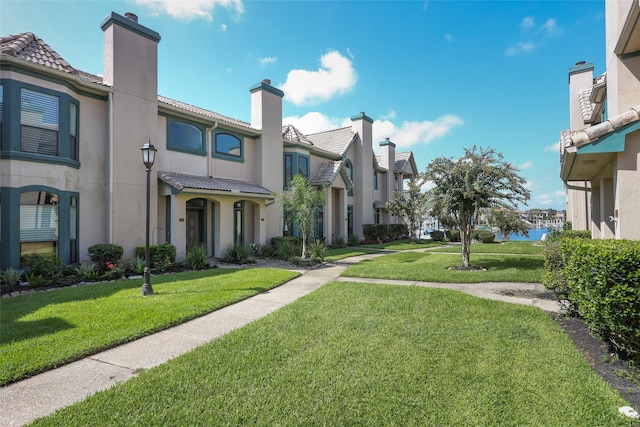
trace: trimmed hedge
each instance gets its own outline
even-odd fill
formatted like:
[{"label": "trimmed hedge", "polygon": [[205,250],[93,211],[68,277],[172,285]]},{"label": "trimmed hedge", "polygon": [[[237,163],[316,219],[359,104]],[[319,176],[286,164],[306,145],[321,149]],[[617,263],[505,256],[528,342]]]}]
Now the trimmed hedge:
[{"label": "trimmed hedge", "polygon": [[445,233],[443,231],[437,230],[433,230],[430,232],[430,236],[433,241],[436,242],[444,241],[445,237]]},{"label": "trimmed hedge", "polygon": [[494,233],[490,231],[485,230],[481,230],[478,234],[477,240],[479,240],[483,243],[494,243],[495,237],[496,237]]},{"label": "trimmed hedge", "polygon": [[447,239],[451,242],[460,242],[461,240],[461,235],[460,230],[453,229],[447,231],[446,234]]},{"label": "trimmed hedge", "polygon": [[103,265],[107,263],[112,263],[114,264],[122,258],[123,254],[123,247],[115,244],[104,243],[102,244],[96,244],[91,246],[87,249],[89,257],[93,262]]},{"label": "trimmed hedge", "polygon": [[365,224],[363,227],[363,231],[364,239],[370,241],[380,241],[378,242],[395,240],[401,237],[408,235],[408,226],[405,224]]},{"label": "trimmed hedge", "polygon": [[[572,303],[591,330],[602,338],[610,342],[619,352],[636,359],[640,359],[640,242],[625,240],[589,240],[581,238],[564,238],[559,243],[559,255],[555,246],[549,246],[549,251],[545,256],[545,266],[548,270],[545,276],[545,286],[554,287]],[[563,264],[563,271],[559,268]]]}]

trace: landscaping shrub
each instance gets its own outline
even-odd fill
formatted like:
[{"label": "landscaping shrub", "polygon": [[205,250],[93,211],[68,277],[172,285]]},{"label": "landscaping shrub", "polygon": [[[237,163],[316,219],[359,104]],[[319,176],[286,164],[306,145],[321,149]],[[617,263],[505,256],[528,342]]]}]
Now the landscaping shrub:
[{"label": "landscaping shrub", "polygon": [[356,246],[360,243],[360,239],[358,235],[354,234],[350,234],[348,238],[348,246]]},{"label": "landscaping shrub", "polygon": [[389,237],[393,240],[409,235],[408,228],[409,227],[405,224],[390,224],[388,225],[389,229]]},{"label": "landscaping shrub", "polygon": [[480,240],[479,235],[480,233],[484,231],[488,231],[489,230],[478,229],[474,229],[471,234],[472,240],[476,240],[476,241]]},{"label": "landscaping shrub", "polygon": [[30,273],[26,275],[26,280],[31,288],[38,288],[46,286],[52,283],[52,279],[46,277],[41,274]]},{"label": "landscaping shrub", "polygon": [[494,243],[495,237],[496,237],[494,233],[490,231],[486,230],[483,230],[478,233],[478,240],[479,240],[483,243]]},{"label": "landscaping shrub", "polygon": [[435,242],[439,242],[444,241],[445,237],[445,233],[443,231],[437,230],[432,230],[430,233],[430,235],[431,239]]},{"label": "landscaping shrub", "polygon": [[97,280],[99,276],[99,272],[95,268],[93,264],[89,263],[82,263],[75,268],[77,274],[81,279],[90,281]]},{"label": "landscaping shrub", "polygon": [[250,248],[249,246],[237,243],[229,243],[222,252],[221,256],[221,260],[226,263],[241,264],[245,264],[250,263],[253,261],[250,257]]},{"label": "landscaping shrub", "polygon": [[56,277],[61,276],[62,266],[61,260],[54,256],[29,255],[27,258],[27,268],[32,275],[40,276],[51,281]]},{"label": "landscaping shrub", "polygon": [[0,291],[4,293],[10,290],[13,286],[17,285],[20,281],[22,276],[22,272],[11,268],[9,268],[4,271],[0,272]]},{"label": "landscaping shrub", "polygon": [[568,285],[564,269],[565,267],[559,242],[553,242],[545,247],[543,253],[545,270],[542,281],[545,287],[553,292],[560,305],[572,315],[577,314],[577,307],[571,301],[570,295],[572,291]]},{"label": "landscaping shrub", "polygon": [[326,256],[326,252],[327,250],[325,246],[321,240],[316,240],[310,244],[308,249],[309,255],[312,260],[322,262]]},{"label": "landscaping shrub", "polygon": [[291,236],[286,236],[281,238],[275,238],[275,247],[274,251],[276,258],[284,260],[288,260],[294,256],[298,256],[301,252],[301,248],[298,244],[298,238],[291,238]]},{"label": "landscaping shrub", "polygon": [[[194,270],[198,270],[206,268],[209,266],[209,260],[206,247],[203,245],[197,245],[192,247],[188,250],[185,258],[184,263],[189,269]],[[248,254],[248,247],[247,252]]]},{"label": "landscaping shrub", "polygon": [[552,243],[560,240],[564,238],[571,238],[590,239],[592,238],[591,231],[587,230],[558,230],[556,229],[549,232],[546,237],[545,240],[546,243]]},{"label": "landscaping shrub", "polygon": [[570,288],[569,297],[593,332],[611,343],[620,352],[635,359],[640,359],[640,242],[625,240],[589,240],[581,238],[565,238],[560,241],[561,256],[565,264],[566,285]]},{"label": "landscaping shrub", "polygon": [[363,233],[365,240],[372,241],[381,242],[389,240],[389,228],[387,224],[364,224],[363,227]]},{"label": "landscaping shrub", "polygon": [[448,230],[446,233],[446,235],[447,239],[451,242],[459,242],[461,241],[461,237],[460,230]]},{"label": "landscaping shrub", "polygon": [[335,238],[334,242],[331,246],[331,248],[337,249],[341,248],[345,248],[348,246],[347,245],[342,235],[339,235]]},{"label": "landscaping shrub", "polygon": [[[163,265],[168,266],[175,263],[176,253],[175,246],[170,243],[162,243],[164,244],[152,245],[149,248],[150,258],[150,262],[152,266],[158,267]],[[145,259],[145,246],[139,246],[135,248],[135,253],[136,257]]]},{"label": "landscaping shrub", "polygon": [[95,244],[87,249],[90,260],[98,264],[99,269],[105,270],[107,263],[115,264],[122,258],[124,250],[121,246],[113,244],[104,243],[102,244]]},{"label": "landscaping shrub", "polygon": [[135,258],[129,261],[129,269],[139,275],[144,273],[145,263],[144,257],[136,256]]}]

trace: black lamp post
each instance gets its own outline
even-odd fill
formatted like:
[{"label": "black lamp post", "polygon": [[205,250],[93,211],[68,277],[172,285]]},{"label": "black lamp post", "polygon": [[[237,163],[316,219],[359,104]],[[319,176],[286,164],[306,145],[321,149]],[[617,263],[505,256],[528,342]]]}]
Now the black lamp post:
[{"label": "black lamp post", "polygon": [[151,285],[150,276],[149,230],[150,226],[150,174],[155,158],[156,150],[149,140],[141,149],[143,158],[143,162],[146,168],[147,175],[146,192],[146,229],[145,236],[146,240],[145,249],[145,257],[144,280],[142,288],[142,296],[153,294],[153,289]]}]

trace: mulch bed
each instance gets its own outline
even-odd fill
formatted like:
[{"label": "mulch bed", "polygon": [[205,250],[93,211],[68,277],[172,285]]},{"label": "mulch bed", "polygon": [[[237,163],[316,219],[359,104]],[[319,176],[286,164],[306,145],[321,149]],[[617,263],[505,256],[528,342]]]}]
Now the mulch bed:
[{"label": "mulch bed", "polygon": [[627,362],[616,357],[608,344],[590,334],[589,328],[581,319],[556,313],[549,313],[554,321],[566,332],[594,370],[626,399],[634,409],[640,410],[640,371],[632,366]]}]

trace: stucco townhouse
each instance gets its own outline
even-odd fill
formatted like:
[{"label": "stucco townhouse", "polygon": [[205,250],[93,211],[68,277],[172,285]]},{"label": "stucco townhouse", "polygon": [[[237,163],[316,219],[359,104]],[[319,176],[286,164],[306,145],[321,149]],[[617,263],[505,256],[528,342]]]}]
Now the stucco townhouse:
[{"label": "stucco townhouse", "polygon": [[351,117],[351,126],[307,136],[281,120],[284,93],[267,79],[250,87],[251,119],[247,122],[158,95],[158,47],[161,35],[139,23],[136,15],[111,13],[99,24],[103,32],[103,74],[99,76],[77,70],[35,34],[27,33],[0,37],[0,269],[19,268],[23,256],[35,253],[57,255],[65,265],[87,260],[87,247],[97,243],[115,243],[125,248],[125,258],[133,257],[135,247],[145,245],[146,205],[146,173],[140,149],[148,141],[158,149],[151,174],[150,244],[173,243],[180,261],[191,246],[204,243],[210,256],[218,257],[230,242],[269,244],[272,237],[296,233],[273,194],[280,193],[295,174],[305,175],[313,185],[328,185],[328,201],[316,214],[315,235],[329,244],[352,233],[361,236],[363,224],[399,222],[383,209],[395,190],[403,191],[403,182],[419,173],[412,152],[396,153],[393,141],[381,141],[378,156],[373,152],[372,119],[362,112]]},{"label": "stucco townhouse", "polygon": [[636,0],[605,1],[606,31],[606,72],[594,78],[594,64],[580,61],[569,69],[569,91],[570,129],[561,132],[560,142],[561,176],[567,190],[567,221],[571,221],[574,229],[591,230],[593,238],[640,239],[640,55],[640,2]]}]

